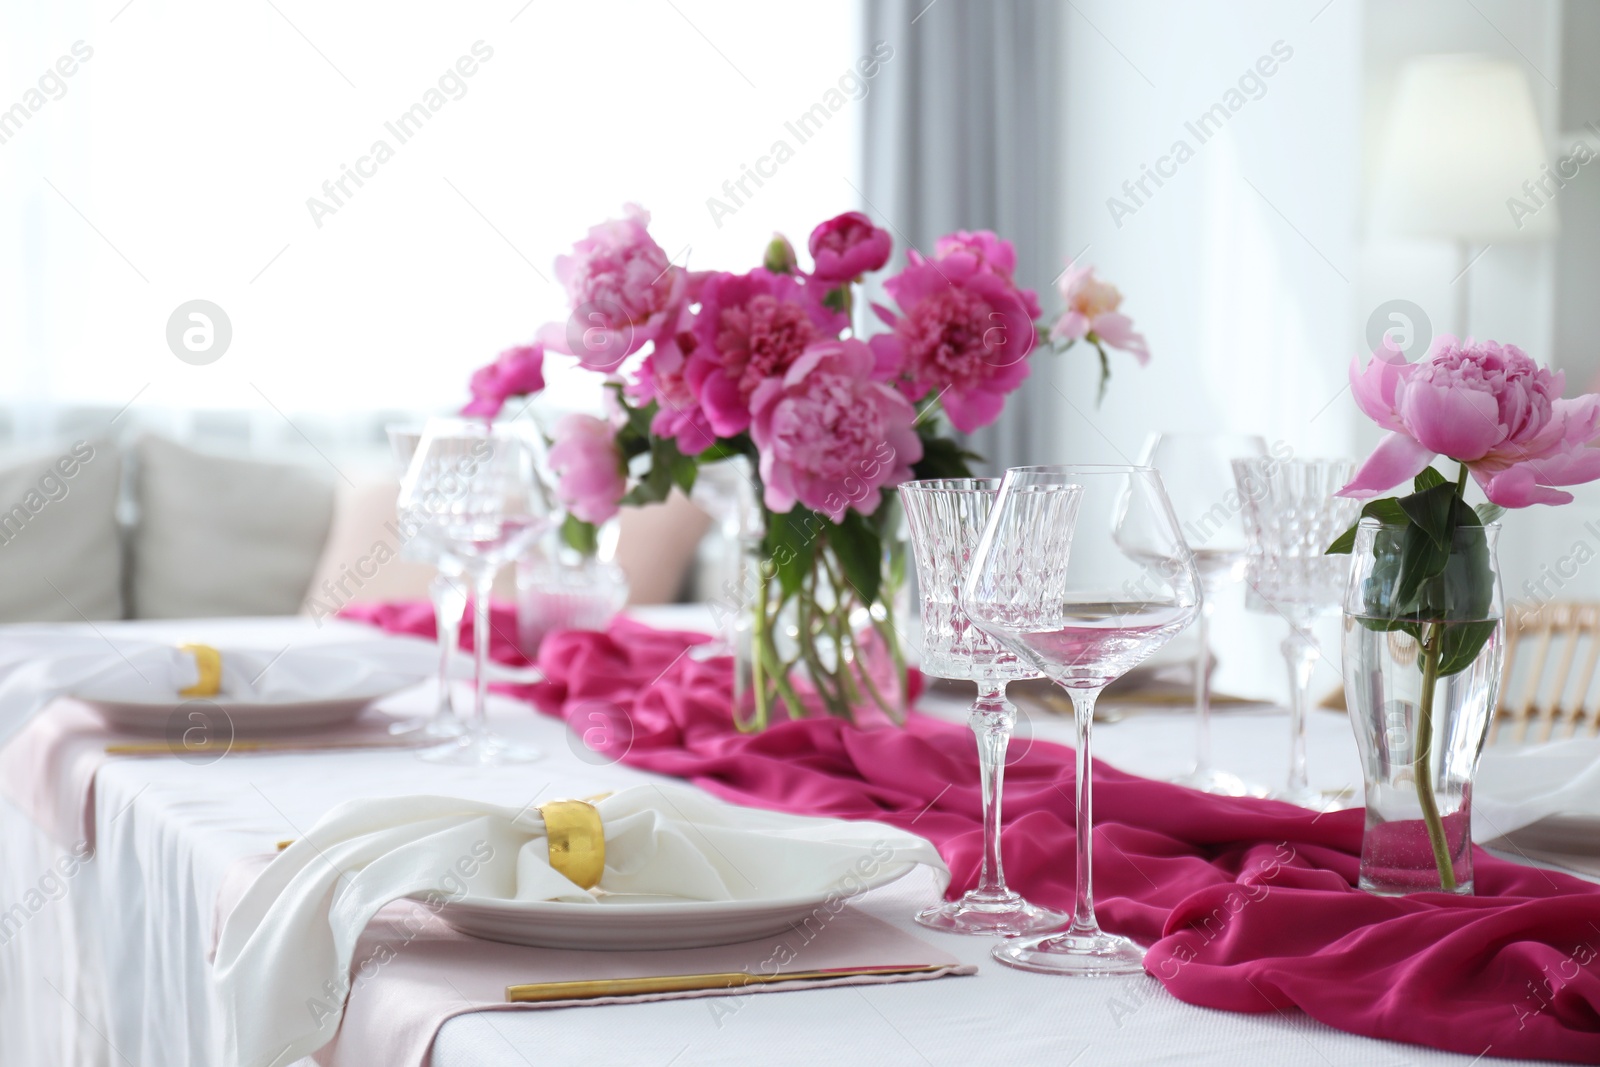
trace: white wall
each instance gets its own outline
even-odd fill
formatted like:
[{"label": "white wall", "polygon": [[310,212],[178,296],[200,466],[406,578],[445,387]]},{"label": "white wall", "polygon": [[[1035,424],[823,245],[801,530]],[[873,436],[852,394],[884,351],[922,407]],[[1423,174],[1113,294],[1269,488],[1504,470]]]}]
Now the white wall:
[{"label": "white wall", "polygon": [[[1064,399],[1059,460],[1136,460],[1146,434],[1164,430],[1244,430],[1285,442],[1302,456],[1351,454],[1355,447],[1350,403],[1340,396],[1349,359],[1359,342],[1356,287],[1361,125],[1361,4],[1338,0],[1330,5],[1240,0],[1181,5],[1153,0],[1078,2],[1068,15],[1063,54],[1066,73],[1064,247],[1096,266],[1127,295],[1124,308],[1148,336],[1153,358],[1147,370],[1114,355],[1114,379],[1103,407],[1094,408],[1094,368],[1075,350],[1055,373]],[[1284,696],[1277,646],[1285,630],[1281,619],[1246,614],[1237,588],[1223,599],[1214,631],[1221,662],[1219,689]],[[1292,53],[1217,133],[1202,144],[1185,126],[1223,98],[1277,44]],[[1131,203],[1121,186],[1170,152],[1180,138],[1196,152],[1118,227],[1107,202],[1112,196]],[[1331,690],[1339,677],[1329,670],[1317,683]],[[1337,649],[1336,629],[1328,628],[1328,648]]]}]

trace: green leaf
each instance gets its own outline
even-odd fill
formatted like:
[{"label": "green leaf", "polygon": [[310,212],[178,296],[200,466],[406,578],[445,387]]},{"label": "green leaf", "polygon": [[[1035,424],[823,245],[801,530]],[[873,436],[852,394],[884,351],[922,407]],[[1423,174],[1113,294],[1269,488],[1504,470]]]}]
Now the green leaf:
[{"label": "green leaf", "polygon": [[757,458],[754,447],[744,434],[733,438],[718,439],[693,458],[703,465],[731,458],[740,455],[749,455],[753,460]]},{"label": "green leaf", "polygon": [[1432,487],[1400,499],[1397,503],[1413,524],[1427,534],[1437,548],[1447,552],[1451,544],[1457,498],[1454,485],[1441,481]]},{"label": "green leaf", "polygon": [[1414,478],[1414,489],[1415,493],[1421,493],[1440,485],[1448,483],[1446,478],[1439,472],[1430,466],[1426,468]]},{"label": "green leaf", "polygon": [[[1383,523],[1391,525],[1403,525],[1409,523],[1410,519],[1400,505],[1398,499],[1390,497],[1371,500],[1363,507],[1360,514],[1361,518],[1374,518]],[[1325,549],[1325,554],[1349,554],[1353,549],[1359,523],[1355,524]]]},{"label": "green leaf", "polygon": [[1370,517],[1388,525],[1404,525],[1409,519],[1398,498],[1389,497],[1376,499],[1368,502],[1362,509],[1362,517]]},{"label": "green leaf", "polygon": [[969,462],[981,461],[981,457],[965,450],[954,440],[946,437],[922,436],[923,456],[912,468],[916,479],[955,478],[973,477]]},{"label": "green leaf", "polygon": [[672,479],[685,496],[689,495],[692,491],[698,474],[698,462],[693,458],[679,454],[673,461],[671,468]]},{"label": "green leaf", "polygon": [[845,313],[849,308],[849,295],[848,290],[844,285],[830,290],[824,295],[822,302],[825,307],[840,313]]},{"label": "green leaf", "polygon": [[598,530],[596,526],[569,514],[564,518],[560,532],[563,542],[586,557],[594,556],[598,551]]},{"label": "green leaf", "polygon": [[1459,672],[1471,666],[1487,641],[1493,634],[1498,624],[1497,620],[1482,620],[1447,624],[1442,635],[1439,674],[1442,677]]},{"label": "green leaf", "polygon": [[877,531],[858,513],[852,510],[846,512],[842,522],[826,529],[827,541],[842,568],[845,580],[857,591],[863,603],[870,605],[876,602],[882,580],[883,566],[882,542]]},{"label": "green leaf", "polygon": [[1414,524],[1407,527],[1401,537],[1399,572],[1395,587],[1395,602],[1398,610],[1389,614],[1398,615],[1412,615],[1415,611],[1410,607],[1418,602],[1424,583],[1442,573],[1450,559],[1448,543],[1441,545],[1420,526]]},{"label": "green leaf", "polygon": [[1492,503],[1486,502],[1476,506],[1475,511],[1483,525],[1488,525],[1499,520],[1505,511],[1504,507]]},{"label": "green leaf", "polygon": [[787,598],[799,591],[806,576],[811,572],[815,555],[818,531],[827,521],[808,509],[797,506],[788,512],[770,514],[763,544],[764,551],[777,575],[783,595]]},{"label": "green leaf", "polygon": [[1452,553],[1443,576],[1443,590],[1439,598],[1441,611],[1438,617],[1450,620],[1479,621],[1488,615],[1493,600],[1494,578],[1487,537],[1474,510],[1458,498],[1453,519],[1456,525],[1452,541]]}]

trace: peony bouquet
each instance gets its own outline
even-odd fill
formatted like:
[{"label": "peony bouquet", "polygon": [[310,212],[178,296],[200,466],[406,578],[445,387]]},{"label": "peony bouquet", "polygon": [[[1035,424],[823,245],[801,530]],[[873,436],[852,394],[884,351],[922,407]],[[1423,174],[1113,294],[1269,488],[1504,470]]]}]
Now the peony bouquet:
[{"label": "peony bouquet", "polygon": [[592,551],[596,527],[624,505],[661,501],[675,488],[691,491],[701,464],[747,458],[765,519],[758,566],[740,606],[750,612],[751,725],[762,726],[777,701],[794,717],[817,705],[842,717],[869,703],[898,718],[904,670],[890,589],[901,578],[892,553],[898,519],[889,489],[908,478],[968,477],[971,455],[951,431],[970,432],[993,423],[1030,373],[1030,360],[1042,342],[1087,343],[1100,353],[1103,391],[1109,344],[1147,361],[1145,341],[1118,310],[1122,296],[1087,268],[1071,268],[1061,276],[1065,312],[1046,330],[1036,292],[1017,284],[1015,248],[989,231],[959,232],[938,240],[930,256],[908,249],[906,266],[882,282],[894,306],[870,308],[885,328],[868,337],[857,330],[857,294],[864,277],[888,265],[894,242],[863,213],[849,212],[820,224],[809,237],[810,270],[802,269],[788,240],[775,236],[760,265],[741,273],[691,271],[672,263],[648,231],[649,215],[630,205],[622,218],[597,225],[555,267],[573,308],[569,321],[543,326],[534,345],[511,350],[473,376],[470,413],[492,417],[509,397],[538,391],[545,351],[565,353],[609,380],[607,417],[569,416],[555,427],[550,462],[567,515],[562,534],[573,547]]}]

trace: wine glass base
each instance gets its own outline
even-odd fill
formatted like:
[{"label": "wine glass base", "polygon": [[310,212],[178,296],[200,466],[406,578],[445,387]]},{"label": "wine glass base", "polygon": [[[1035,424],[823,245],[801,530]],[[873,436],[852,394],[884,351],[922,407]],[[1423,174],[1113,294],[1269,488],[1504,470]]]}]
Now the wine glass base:
[{"label": "wine glass base", "polygon": [[1081,933],[1067,932],[1002,941],[992,949],[991,955],[996,961],[1011,967],[1036,973],[1081,976],[1109,976],[1142,974],[1145,949],[1129,939],[1099,931]]},{"label": "wine glass base", "polygon": [[1314,811],[1323,812],[1335,811],[1354,806],[1353,796],[1350,790],[1325,791],[1307,787],[1302,789],[1276,791],[1271,794],[1271,798]]},{"label": "wine glass base", "polygon": [[1259,798],[1268,796],[1270,791],[1265,787],[1250,783],[1230,773],[1214,769],[1197,769],[1173,780],[1174,783],[1215,795]]},{"label": "wine glass base", "polygon": [[389,733],[393,736],[444,740],[459,737],[465,732],[465,727],[459,718],[452,715],[437,715],[410,719],[394,723],[389,728]]},{"label": "wine glass base", "polygon": [[959,934],[1007,937],[1056,929],[1067,923],[1068,916],[1033,905],[1014,892],[993,898],[979,897],[975,890],[954,901],[944,901],[919,913],[915,918],[920,925],[932,929]]},{"label": "wine glass base", "polygon": [[538,750],[510,742],[493,734],[465,734],[444,744],[424,749],[416,753],[420,759],[435,763],[462,766],[494,766],[532,762],[543,758],[543,753]]}]

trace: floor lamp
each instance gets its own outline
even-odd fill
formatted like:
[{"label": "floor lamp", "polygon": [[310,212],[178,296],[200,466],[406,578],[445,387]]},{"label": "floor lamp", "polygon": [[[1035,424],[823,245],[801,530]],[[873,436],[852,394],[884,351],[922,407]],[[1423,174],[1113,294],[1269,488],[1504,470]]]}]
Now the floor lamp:
[{"label": "floor lamp", "polygon": [[1450,240],[1458,250],[1453,325],[1463,339],[1470,333],[1470,268],[1493,244],[1541,238],[1556,232],[1556,197],[1563,181],[1551,166],[1526,76],[1516,63],[1478,55],[1429,55],[1411,59],[1401,69],[1380,152],[1373,199],[1373,230],[1386,235]]}]

